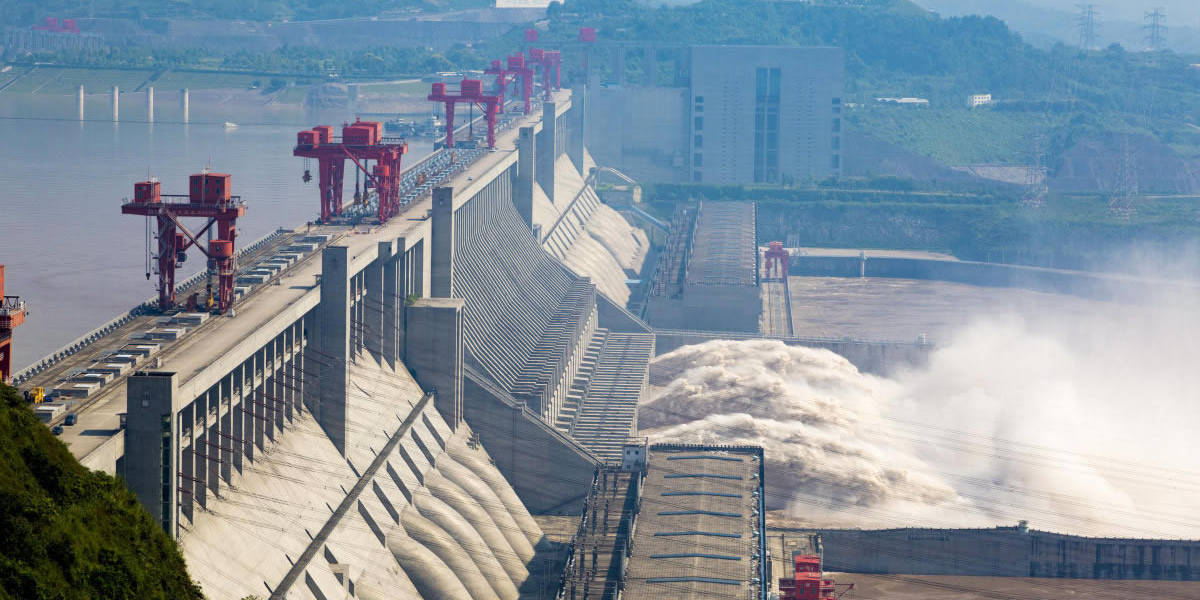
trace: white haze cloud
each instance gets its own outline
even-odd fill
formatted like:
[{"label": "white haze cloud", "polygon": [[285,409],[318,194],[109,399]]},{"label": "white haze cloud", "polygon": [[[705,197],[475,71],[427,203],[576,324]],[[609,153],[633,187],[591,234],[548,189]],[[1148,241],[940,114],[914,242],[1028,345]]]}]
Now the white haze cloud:
[{"label": "white haze cloud", "polygon": [[998,316],[976,321],[932,352],[927,365],[886,378],[864,374],[833,352],[767,341],[717,341],[683,348],[657,358],[651,368],[652,391],[639,414],[639,425],[653,441],[735,442],[760,444],[766,447],[768,502],[814,524],[873,527],[918,526],[991,526],[1026,519],[1038,529],[1090,535],[1200,538],[1200,452],[1200,417],[1200,322],[1193,301],[1151,311],[1113,304],[1101,314],[1034,317]]}]

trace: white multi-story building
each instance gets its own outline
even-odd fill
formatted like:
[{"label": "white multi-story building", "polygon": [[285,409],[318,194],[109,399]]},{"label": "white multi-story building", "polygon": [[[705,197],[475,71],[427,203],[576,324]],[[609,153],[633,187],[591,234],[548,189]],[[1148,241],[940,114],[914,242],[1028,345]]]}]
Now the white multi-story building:
[{"label": "white multi-story building", "polygon": [[992,94],[973,94],[968,97],[968,107],[971,108],[978,108],[976,107],[987,105],[992,103]]}]

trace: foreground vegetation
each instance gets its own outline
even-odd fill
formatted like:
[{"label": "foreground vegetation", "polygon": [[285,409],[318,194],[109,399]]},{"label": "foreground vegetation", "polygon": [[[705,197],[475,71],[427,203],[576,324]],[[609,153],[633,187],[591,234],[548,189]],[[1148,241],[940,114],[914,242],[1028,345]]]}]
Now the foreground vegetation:
[{"label": "foreground vegetation", "polygon": [[32,600],[53,599],[202,600],[200,590],[189,578],[178,548],[120,481],[82,466],[36,417],[13,388],[0,384],[0,577],[0,600]]}]

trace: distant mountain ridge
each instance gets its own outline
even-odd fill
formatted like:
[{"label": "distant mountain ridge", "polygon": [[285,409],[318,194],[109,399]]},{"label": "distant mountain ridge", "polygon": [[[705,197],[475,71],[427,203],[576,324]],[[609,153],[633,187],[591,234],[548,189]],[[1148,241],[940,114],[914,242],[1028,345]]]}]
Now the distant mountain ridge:
[{"label": "distant mountain ridge", "polygon": [[[1002,20],[1035,46],[1046,47],[1058,42],[1073,46],[1079,44],[1079,11],[1070,3],[1064,6],[1044,6],[1021,0],[916,0],[920,5],[943,16],[990,15]],[[1096,45],[1101,48],[1117,42],[1129,50],[1141,50],[1146,46],[1143,22],[1131,19],[1127,13],[1108,13],[1104,4],[1096,3]],[[1176,15],[1167,8],[1167,45],[1174,51],[1184,53],[1200,53],[1200,18]]]}]

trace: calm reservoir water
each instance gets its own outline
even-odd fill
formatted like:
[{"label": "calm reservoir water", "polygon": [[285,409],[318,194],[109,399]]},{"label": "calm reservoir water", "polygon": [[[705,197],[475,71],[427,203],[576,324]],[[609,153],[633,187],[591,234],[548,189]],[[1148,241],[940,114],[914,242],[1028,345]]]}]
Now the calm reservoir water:
[{"label": "calm reservoir water", "polygon": [[[248,214],[238,222],[240,248],[279,227],[294,227],[313,219],[317,210],[316,183],[302,183],[303,160],[290,155],[299,125],[244,125],[230,130],[219,124],[122,123],[0,118],[0,206],[0,264],[7,265],[6,294],[21,296],[28,304],[29,318],[14,334],[14,370],[18,370],[155,294],[155,281],[145,279],[145,218],[120,214],[120,204],[132,194],[133,183],[152,175],[162,181],[163,193],[186,193],[188,176],[206,167],[232,174],[233,193],[245,199]],[[203,256],[193,250],[177,279],[189,276],[204,266]],[[410,165],[430,151],[430,144],[413,142],[405,159]]]}]

